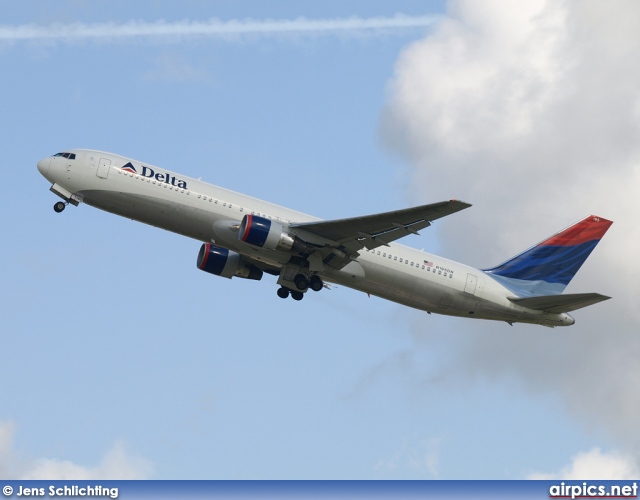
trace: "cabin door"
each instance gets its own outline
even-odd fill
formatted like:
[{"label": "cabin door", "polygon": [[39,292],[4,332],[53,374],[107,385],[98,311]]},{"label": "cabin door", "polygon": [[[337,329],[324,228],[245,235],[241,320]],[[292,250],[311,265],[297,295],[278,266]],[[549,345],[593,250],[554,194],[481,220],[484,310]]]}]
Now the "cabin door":
[{"label": "cabin door", "polygon": [[467,293],[474,295],[476,290],[477,282],[477,276],[471,274],[467,274],[467,278],[464,290]]},{"label": "cabin door", "polygon": [[111,163],[111,160],[107,159],[101,158],[97,169],[96,174],[98,177],[106,179],[108,176]]}]

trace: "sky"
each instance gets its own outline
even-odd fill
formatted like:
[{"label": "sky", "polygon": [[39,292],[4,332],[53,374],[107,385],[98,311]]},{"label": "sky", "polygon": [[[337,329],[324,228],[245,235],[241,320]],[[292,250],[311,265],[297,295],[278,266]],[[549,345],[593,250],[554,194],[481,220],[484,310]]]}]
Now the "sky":
[{"label": "sky", "polygon": [[[634,220],[640,179],[640,7],[636,2],[488,1],[299,2],[161,1],[28,1],[0,3],[0,139],[5,157],[1,255],[0,422],[0,477],[21,479],[426,479],[637,478],[640,474],[640,357],[638,291],[640,230]],[[201,243],[81,205],[57,214],[51,208],[57,200],[35,167],[40,158],[74,147],[114,152],[323,218],[351,217],[456,198],[474,206],[402,241],[481,268],[501,262],[591,213],[615,223],[566,291],[612,295],[611,300],[575,313],[575,326],[555,329],[429,315],[342,287],[322,291],[299,302],[278,299],[275,279],[227,280],[199,272],[194,264]]]}]

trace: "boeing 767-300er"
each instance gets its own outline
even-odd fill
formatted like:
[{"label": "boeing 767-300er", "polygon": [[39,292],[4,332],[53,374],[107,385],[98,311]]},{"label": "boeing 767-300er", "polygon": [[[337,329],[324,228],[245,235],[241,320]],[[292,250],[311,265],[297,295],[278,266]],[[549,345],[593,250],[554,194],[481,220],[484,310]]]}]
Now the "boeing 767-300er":
[{"label": "boeing 767-300er", "polygon": [[567,313],[610,298],[596,293],[561,294],[611,225],[612,221],[591,215],[498,266],[482,270],[398,244],[393,241],[430,226],[431,222],[469,207],[469,203],[453,200],[384,213],[336,220],[321,220],[292,210],[118,155],[91,150],[73,149],[42,159],[37,164],[38,171],[52,184],[50,190],[63,199],[53,206],[60,213],[68,203],[77,206],[80,202],[204,242],[197,257],[197,268],[215,275],[260,280],[265,272],[277,277],[279,297],[301,300],[309,289],[317,292],[325,288],[325,282],[340,284],[417,309],[452,316],[537,324],[551,327],[573,325],[575,320]]}]

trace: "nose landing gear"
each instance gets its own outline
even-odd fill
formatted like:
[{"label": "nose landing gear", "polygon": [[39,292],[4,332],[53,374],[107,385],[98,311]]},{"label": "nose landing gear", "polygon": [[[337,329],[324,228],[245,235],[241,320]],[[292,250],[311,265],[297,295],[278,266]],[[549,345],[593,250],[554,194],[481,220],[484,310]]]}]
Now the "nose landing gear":
[{"label": "nose landing gear", "polygon": [[60,201],[56,203],[55,203],[53,208],[56,213],[61,213],[65,208],[68,203],[65,203],[61,201]]}]

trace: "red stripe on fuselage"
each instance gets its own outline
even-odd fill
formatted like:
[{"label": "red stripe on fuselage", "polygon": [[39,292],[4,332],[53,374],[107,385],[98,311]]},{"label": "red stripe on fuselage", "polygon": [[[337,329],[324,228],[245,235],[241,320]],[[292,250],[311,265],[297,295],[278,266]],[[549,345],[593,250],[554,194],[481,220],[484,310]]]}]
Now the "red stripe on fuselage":
[{"label": "red stripe on fuselage", "polygon": [[595,240],[600,240],[612,224],[612,221],[596,216],[591,215],[579,222],[539,244],[538,246],[573,246]]}]

